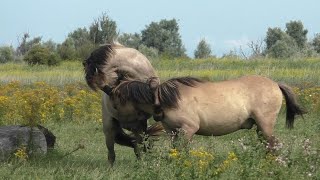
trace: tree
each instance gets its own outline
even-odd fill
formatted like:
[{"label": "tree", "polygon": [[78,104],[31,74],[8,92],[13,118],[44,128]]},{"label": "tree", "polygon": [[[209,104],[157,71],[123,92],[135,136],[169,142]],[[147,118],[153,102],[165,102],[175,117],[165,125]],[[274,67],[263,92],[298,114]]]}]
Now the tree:
[{"label": "tree", "polygon": [[194,54],[195,58],[209,58],[211,55],[211,49],[210,44],[209,44],[204,40],[206,39],[202,39],[199,43],[196,50],[195,50]]},{"label": "tree", "polygon": [[143,54],[149,59],[157,59],[159,56],[158,50],[152,47],[148,47],[142,44],[138,47],[138,51],[139,51]]},{"label": "tree", "polygon": [[265,40],[266,44],[266,49],[268,50],[275,44],[276,44],[277,41],[283,39],[283,38],[285,35],[285,34],[280,28],[276,27],[277,28],[268,28],[267,33]]},{"label": "tree", "polygon": [[42,43],[42,45],[50,50],[50,51],[55,52],[57,51],[57,44],[53,41],[51,39],[47,41]]},{"label": "tree", "polygon": [[[79,28],[74,31],[68,35],[68,41],[63,42],[60,48],[59,52],[60,56],[64,59],[74,58],[82,60],[88,57],[94,48],[101,44],[110,43],[118,36],[116,22],[112,20],[104,13],[102,16],[94,20],[88,31],[87,28]],[[65,53],[69,52],[73,53],[73,46],[74,48],[74,56],[68,55]]]},{"label": "tree", "polygon": [[276,41],[276,42],[272,47],[268,49],[267,54],[272,57],[275,58],[287,58],[294,57],[298,52],[298,48],[297,44],[294,39],[290,36],[286,34],[284,34],[284,35],[281,39]]},{"label": "tree", "polygon": [[129,33],[125,33],[121,34],[118,38],[118,41],[123,45],[127,47],[129,47],[133,48],[138,49],[141,43],[141,38],[140,34],[136,33],[133,34]]},{"label": "tree", "polygon": [[300,49],[301,49],[305,48],[307,41],[307,36],[308,30],[306,29],[304,29],[303,23],[300,21],[291,21],[287,23],[286,24],[286,33],[294,39],[297,44],[299,48]]},{"label": "tree", "polygon": [[72,32],[68,34],[68,38],[72,39],[73,43],[74,43],[75,49],[77,49],[82,46],[88,43],[90,43],[89,34],[89,33],[86,28],[79,28],[77,29]]},{"label": "tree", "polygon": [[30,37],[29,33],[24,33],[23,37],[22,38],[20,43],[19,41],[19,44],[17,48],[17,51],[18,55],[25,55],[32,47],[41,43],[41,41],[42,37],[36,37],[30,40],[28,40]]},{"label": "tree", "polygon": [[117,31],[117,27],[116,22],[112,20],[104,13],[103,12],[102,16],[97,19],[94,20],[89,29],[89,36],[92,43],[96,45],[110,43],[117,38],[118,34]]},{"label": "tree", "polygon": [[317,53],[320,53],[320,33],[317,33],[312,41],[312,45],[314,49]]},{"label": "tree", "polygon": [[271,57],[276,58],[288,58],[293,56],[297,54],[299,50],[298,47],[297,43],[295,39],[284,32],[279,28],[275,27],[277,28],[268,28],[267,34],[265,39],[266,45],[266,54]]},{"label": "tree", "polygon": [[[78,28],[78,29],[69,34],[67,39],[69,40],[67,41],[72,41],[75,51],[75,58],[82,60],[88,57],[92,50],[94,49],[95,45],[91,42],[89,37],[90,37],[89,33],[86,28]],[[70,42],[66,42],[67,40],[63,43],[68,44],[70,44]]]},{"label": "tree", "polygon": [[4,63],[14,61],[14,50],[12,46],[3,46],[1,47],[0,48],[0,63]]},{"label": "tree", "polygon": [[262,57],[265,56],[265,46],[262,39],[259,39],[255,41],[252,41],[249,43],[247,45],[251,51],[251,55],[250,55],[249,59],[257,59]]},{"label": "tree", "polygon": [[41,45],[35,45],[30,49],[24,57],[23,60],[27,62],[30,65],[47,65],[51,66],[53,65],[57,65],[60,63],[60,59],[56,53],[52,52],[47,48]]},{"label": "tree", "polygon": [[146,27],[141,33],[142,35],[142,44],[146,45],[148,47],[152,47],[158,49],[160,54],[164,54],[169,56],[176,57],[186,56],[185,53],[185,49],[182,43],[181,37],[179,33],[179,27],[177,21],[174,19],[170,20],[166,20],[164,19],[159,22],[153,22],[147,26]]},{"label": "tree", "polygon": [[57,49],[57,53],[58,53],[61,59],[66,60],[71,60],[76,59],[76,51],[73,40],[71,38],[67,38],[62,44],[58,45]]}]

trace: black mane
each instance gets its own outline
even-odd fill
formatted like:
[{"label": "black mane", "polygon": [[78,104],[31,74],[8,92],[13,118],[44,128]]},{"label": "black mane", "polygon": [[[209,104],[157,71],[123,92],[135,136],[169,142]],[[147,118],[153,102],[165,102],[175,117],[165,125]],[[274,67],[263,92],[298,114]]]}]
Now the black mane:
[{"label": "black mane", "polygon": [[115,96],[119,98],[121,103],[124,104],[128,101],[132,101],[133,103],[142,104],[153,104],[154,102],[154,98],[153,91],[150,89],[149,84],[139,81],[134,81],[136,80],[132,81],[125,81],[121,82],[118,86],[113,89],[111,97],[112,98]]},{"label": "black mane", "polygon": [[180,77],[178,78],[173,78],[163,83],[158,86],[155,92],[150,88],[149,84],[144,82],[138,81],[125,81],[121,82],[118,86],[113,89],[112,92],[111,98],[115,97],[119,98],[121,103],[124,104],[128,101],[132,101],[133,103],[142,104],[155,104],[155,97],[154,92],[159,99],[159,101],[161,108],[177,108],[178,104],[178,100],[180,99],[180,93],[178,87],[178,83],[182,84],[186,86],[195,87],[197,82],[204,82],[196,78],[190,77]]},{"label": "black mane", "polygon": [[83,63],[84,68],[85,72],[85,78],[87,83],[91,89],[96,90],[97,87],[94,86],[94,75],[97,73],[101,74],[101,78],[105,76],[102,70],[103,68],[108,62],[107,60],[114,54],[114,49],[115,45],[113,44],[107,44],[101,46],[92,52],[90,55]]},{"label": "black mane", "polygon": [[180,93],[178,87],[178,83],[188,86],[193,87],[195,87],[197,82],[203,82],[202,80],[192,77],[180,77],[178,78],[174,78],[170,79],[163,83],[159,85],[158,90],[158,95],[160,104],[162,108],[177,108],[178,104],[178,100],[180,100]]}]

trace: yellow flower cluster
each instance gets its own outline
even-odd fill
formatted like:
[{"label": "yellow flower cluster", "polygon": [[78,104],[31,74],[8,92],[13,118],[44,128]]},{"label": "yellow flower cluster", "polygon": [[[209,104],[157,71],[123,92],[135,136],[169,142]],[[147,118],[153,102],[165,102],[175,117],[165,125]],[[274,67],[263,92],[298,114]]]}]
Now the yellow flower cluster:
[{"label": "yellow flower cluster", "polygon": [[175,149],[170,149],[169,156],[170,157],[176,159],[179,157],[179,153],[177,149],[173,148]]},{"label": "yellow flower cluster", "polygon": [[184,152],[180,153],[179,152],[177,149],[171,149],[169,153],[169,157],[178,161],[183,164],[180,164],[186,167],[193,167],[198,169],[202,171],[208,168],[209,163],[213,161],[214,160],[214,156],[211,153],[204,151],[201,147],[200,150],[191,150],[187,153]]},{"label": "yellow flower cluster", "polygon": [[[212,154],[205,151],[201,148],[199,149],[201,150],[191,150],[189,151],[189,155],[192,157],[201,158],[208,159],[212,160],[213,159],[213,155]],[[173,158],[178,158],[179,156],[180,155],[178,150],[174,148],[175,149],[170,149],[169,156]]]},{"label": "yellow flower cluster", "polygon": [[49,121],[59,121],[63,120],[74,121],[79,121],[94,120],[100,122],[101,120],[101,95],[102,94],[90,91],[86,85],[80,83],[67,85],[63,87],[55,86],[42,82],[37,82],[30,85],[24,85],[16,81],[6,84],[0,84],[0,125],[7,124],[25,124],[32,125]]},{"label": "yellow flower cluster", "polygon": [[191,150],[190,152],[191,156],[200,158],[212,160],[213,159],[213,155],[212,154],[207,152],[202,149],[198,150]]},{"label": "yellow flower cluster", "polygon": [[235,153],[233,152],[229,152],[227,159],[223,161],[223,163],[219,165],[219,166],[214,173],[216,175],[217,175],[223,172],[230,166],[233,161],[237,161],[238,159]]},{"label": "yellow flower cluster", "polygon": [[179,175],[183,176],[187,176],[192,175],[189,173],[193,172],[197,174],[195,175],[201,179],[202,178],[208,177],[206,175],[210,174],[212,176],[218,176],[222,173],[226,171],[232,164],[234,162],[238,160],[238,159],[237,155],[233,152],[229,152],[227,158],[220,164],[215,165],[214,162],[214,155],[200,148],[199,150],[181,151],[180,152],[176,149],[171,149],[169,153],[169,157],[172,159],[175,166],[182,174]]},{"label": "yellow flower cluster", "polygon": [[22,148],[18,148],[14,154],[18,159],[23,160],[27,160],[28,159],[28,155],[26,147],[20,147]]}]

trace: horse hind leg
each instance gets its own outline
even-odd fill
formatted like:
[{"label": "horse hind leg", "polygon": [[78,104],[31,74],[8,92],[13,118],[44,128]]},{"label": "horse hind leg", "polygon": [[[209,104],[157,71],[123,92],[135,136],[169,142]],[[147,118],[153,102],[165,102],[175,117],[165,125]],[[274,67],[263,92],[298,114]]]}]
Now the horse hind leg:
[{"label": "horse hind leg", "polygon": [[277,144],[277,140],[273,134],[273,130],[275,125],[277,114],[278,113],[268,113],[270,114],[259,115],[261,114],[256,115],[256,120],[257,128],[257,133],[260,138],[261,134],[262,136],[267,142],[267,149],[272,152],[275,150],[275,145]]}]

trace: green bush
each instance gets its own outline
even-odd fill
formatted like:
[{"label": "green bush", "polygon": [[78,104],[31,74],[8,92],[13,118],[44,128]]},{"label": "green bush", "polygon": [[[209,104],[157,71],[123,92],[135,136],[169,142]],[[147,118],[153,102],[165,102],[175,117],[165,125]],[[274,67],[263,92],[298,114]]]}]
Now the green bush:
[{"label": "green bush", "polygon": [[40,45],[36,45],[30,49],[24,57],[23,60],[29,64],[30,65],[48,65],[50,66],[57,65],[59,64],[61,60],[57,54],[49,51],[49,49]]},{"label": "green bush", "polygon": [[139,51],[143,54],[149,59],[158,59],[159,57],[159,52],[156,48],[150,47],[148,47],[144,45],[140,45],[138,48]]},{"label": "green bush", "polygon": [[198,44],[197,48],[194,52],[194,54],[195,58],[199,59],[203,58],[207,58],[211,57],[211,48],[209,43],[207,43],[205,39],[202,39]]},{"label": "green bush", "polygon": [[286,58],[295,57],[299,51],[297,44],[293,38],[286,34],[282,34],[284,35],[280,38],[282,39],[277,40],[274,45],[271,46],[268,50],[268,55],[273,58]]},{"label": "green bush", "polygon": [[312,46],[313,46],[315,51],[318,53],[320,53],[320,33],[317,33],[312,41]]},{"label": "green bush", "polygon": [[0,63],[4,63],[14,61],[14,49],[10,46],[2,46],[4,47],[0,47]]}]

